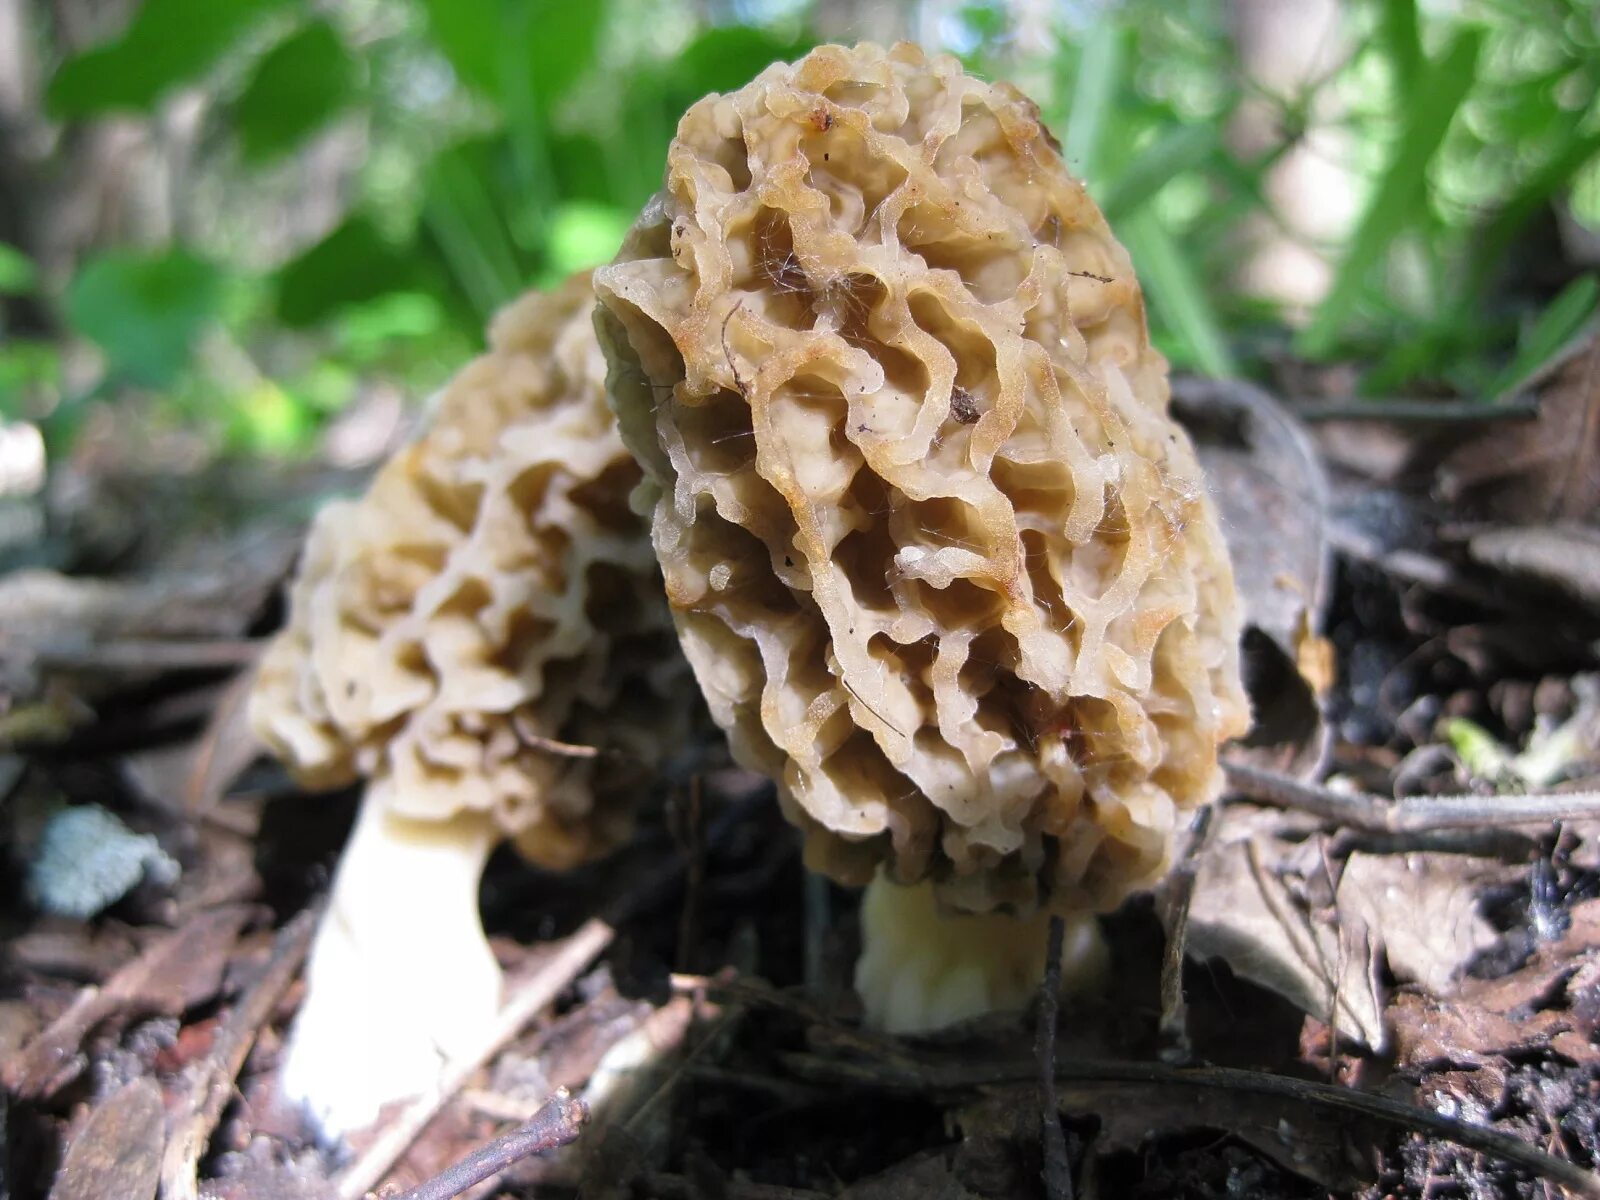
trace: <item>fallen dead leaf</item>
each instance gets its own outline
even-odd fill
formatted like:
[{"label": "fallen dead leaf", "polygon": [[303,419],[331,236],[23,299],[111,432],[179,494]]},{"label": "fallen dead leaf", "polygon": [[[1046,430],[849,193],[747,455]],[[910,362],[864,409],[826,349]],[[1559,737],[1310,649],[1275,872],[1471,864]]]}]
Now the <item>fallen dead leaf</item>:
[{"label": "fallen dead leaf", "polygon": [[1485,875],[1503,873],[1496,865],[1472,856],[1436,853],[1382,854],[1354,852],[1345,861],[1337,892],[1337,905],[1342,917],[1354,917],[1373,931],[1392,971],[1400,981],[1416,983],[1435,996],[1448,996],[1471,961],[1496,944],[1499,935],[1477,909]]},{"label": "fallen dead leaf", "polygon": [[64,1013],[0,1068],[0,1082],[22,1097],[35,1098],[50,1093],[77,1076],[83,1065],[80,1050],[83,1040],[98,1024],[113,1019],[124,1021],[143,1015],[177,1016],[217,995],[238,933],[255,912],[250,906],[234,905],[200,913],[179,928],[157,937],[139,956],[112,975],[102,987],[85,987]]},{"label": "fallen dead leaf", "polygon": [[1301,423],[1267,392],[1241,381],[1213,381],[1185,378],[1174,383],[1174,413],[1191,431],[1228,539],[1248,629],[1244,649],[1257,726],[1244,744],[1279,769],[1306,770],[1322,757],[1324,727],[1317,696],[1325,680],[1315,657],[1307,661],[1313,675],[1301,671],[1306,638],[1320,633],[1329,585],[1328,487],[1320,457]]},{"label": "fallen dead leaf", "polygon": [[838,1200],[983,1200],[980,1196],[960,1181],[953,1172],[948,1154],[941,1149],[915,1156],[879,1174],[857,1182],[839,1193]]},{"label": "fallen dead leaf", "polygon": [[1486,517],[1512,523],[1541,522],[1564,519],[1592,521],[1600,508],[1600,335],[1575,346],[1539,389],[1540,412],[1536,420],[1512,424],[1496,423],[1446,456],[1436,474],[1435,491],[1447,502],[1469,504]]},{"label": "fallen dead leaf", "polygon": [[161,1089],[153,1079],[143,1078],[131,1081],[98,1105],[69,1147],[48,1197],[52,1200],[151,1200],[156,1194],[164,1142],[164,1116]]},{"label": "fallen dead leaf", "polygon": [[[1189,956],[1199,959],[1222,958],[1238,976],[1271,990],[1369,1048],[1381,1051],[1387,1042],[1377,975],[1377,945],[1366,924],[1357,918],[1342,921],[1314,909],[1301,876],[1288,861],[1295,847],[1262,831],[1232,838],[1222,828],[1200,856],[1190,911],[1187,945]],[[1239,819],[1232,811],[1223,813],[1223,825]]]}]

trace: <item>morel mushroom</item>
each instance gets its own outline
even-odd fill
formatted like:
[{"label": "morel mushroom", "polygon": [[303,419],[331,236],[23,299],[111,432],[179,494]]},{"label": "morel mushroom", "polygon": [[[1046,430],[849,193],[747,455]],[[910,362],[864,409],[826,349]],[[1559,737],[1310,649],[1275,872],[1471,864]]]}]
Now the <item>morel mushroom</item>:
[{"label": "morel mushroom", "polygon": [[[1166,362],[1149,344],[1140,290],[1127,255],[1019,92],[967,76],[953,58],[830,45],[690,108],[670,148],[665,186],[640,217],[616,262],[596,273],[600,328],[622,431],[654,484],[653,539],[681,640],[716,719],[742,761],[777,778],[786,813],[805,832],[808,863],[846,883],[878,882],[867,898],[860,986],[871,1018],[893,1029],[918,1029],[1025,1002],[1039,971],[1037,912],[1077,914],[1080,973],[1097,957],[1091,917],[1161,875],[1183,815],[1218,792],[1217,745],[1248,725],[1238,668],[1239,610],[1226,551],[1188,437],[1169,417]],[[894,886],[927,881],[947,914],[1016,914],[966,938],[964,961],[925,953],[923,898]]]},{"label": "morel mushroom", "polygon": [[[492,325],[489,351],[454,377],[424,433],[385,466],[363,498],[328,505],[315,520],[291,596],[288,624],[265,655],[250,706],[253,727],[303,784],[319,789],[368,780],[358,823],[340,863],[329,909],[310,956],[307,996],[294,1027],[281,1083],[333,1134],[367,1125],[382,1104],[431,1085],[442,1061],[485,1027],[500,1003],[500,975],[478,919],[478,883],[488,853],[504,837],[540,866],[564,868],[603,853],[624,838],[643,775],[685,732],[684,672],[643,525],[627,503],[640,471],[621,443],[603,391],[604,366],[592,329],[593,292],[584,276],[552,296],[531,296],[511,305]],[[603,748],[604,757],[573,757],[559,743]]]}]

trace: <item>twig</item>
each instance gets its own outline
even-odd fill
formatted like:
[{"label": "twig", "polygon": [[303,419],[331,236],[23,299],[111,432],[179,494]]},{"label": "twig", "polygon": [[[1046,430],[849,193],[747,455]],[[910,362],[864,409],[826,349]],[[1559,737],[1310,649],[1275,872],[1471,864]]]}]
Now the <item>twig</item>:
[{"label": "twig", "polygon": [[528,1122],[487,1144],[419,1186],[402,1194],[395,1200],[452,1200],[477,1184],[496,1175],[525,1158],[569,1144],[577,1138],[589,1117],[588,1107],[561,1087]]},{"label": "twig", "polygon": [[1194,830],[1182,862],[1170,877],[1166,899],[1165,941],[1160,978],[1160,1015],[1158,1032],[1162,1040],[1161,1058],[1171,1064],[1189,1061],[1191,1048],[1188,1034],[1186,997],[1183,988],[1183,971],[1186,953],[1187,932],[1196,876],[1195,862],[1199,853],[1209,841],[1213,825],[1211,808],[1201,809],[1194,823]]},{"label": "twig", "polygon": [[[1056,1068],[1055,1081],[1075,1085],[1187,1087],[1262,1095],[1369,1119],[1408,1132],[1428,1134],[1503,1160],[1589,1200],[1600,1200],[1600,1176],[1501,1132],[1477,1126],[1382,1096],[1339,1086],[1235,1068],[1201,1067],[1172,1067],[1161,1064],[1110,1060],[1079,1060]],[[856,1085],[874,1090],[917,1094],[963,1092],[978,1088],[1029,1082],[1035,1077],[1036,1064],[979,1065],[924,1063],[912,1069],[886,1062],[853,1062],[787,1052],[779,1057],[803,1079]]]},{"label": "twig", "polygon": [[1569,819],[1600,818],[1600,791],[1549,792],[1518,794],[1417,796],[1391,800],[1369,793],[1344,793],[1236,760],[1223,761],[1230,789],[1251,800],[1282,808],[1305,812],[1340,825],[1370,833],[1391,834],[1549,823]]},{"label": "twig", "polygon": [[522,730],[519,730],[520,739],[529,747],[560,757],[579,759],[592,759],[600,756],[601,750],[595,746],[566,742]]},{"label": "twig", "polygon": [[1291,405],[1294,414],[1305,422],[1379,421],[1427,424],[1482,422],[1501,420],[1529,420],[1539,416],[1538,400],[1529,394],[1498,401],[1399,398],[1347,401],[1302,401]]},{"label": "twig", "polygon": [[1049,920],[1046,969],[1040,997],[1035,1049],[1037,1058],[1043,1157],[1042,1175],[1048,1200],[1072,1200],[1073,1194],[1070,1159],[1060,1116],[1055,1083],[1058,1010],[1065,920],[1058,914],[1053,914]]},{"label": "twig", "polygon": [[249,665],[259,657],[264,641],[246,639],[177,640],[173,639],[122,639],[118,641],[46,644],[35,649],[34,656],[41,667],[58,670],[118,672],[205,670],[233,668]]},{"label": "twig", "polygon": [[302,911],[278,933],[269,959],[260,976],[223,1020],[210,1052],[187,1071],[185,1092],[169,1119],[170,1132],[161,1164],[161,1200],[195,1200],[198,1196],[198,1167],[212,1134],[233,1094],[234,1084],[256,1037],[297,975],[310,946],[322,906],[318,903]]},{"label": "twig", "polygon": [[359,1200],[378,1185],[440,1110],[478,1070],[563,992],[614,939],[614,926],[599,918],[592,918],[560,944],[526,978],[511,985],[509,999],[494,1022],[484,1031],[477,1046],[448,1063],[434,1087],[415,1100],[382,1130],[366,1151],[336,1178],[339,1200]]}]

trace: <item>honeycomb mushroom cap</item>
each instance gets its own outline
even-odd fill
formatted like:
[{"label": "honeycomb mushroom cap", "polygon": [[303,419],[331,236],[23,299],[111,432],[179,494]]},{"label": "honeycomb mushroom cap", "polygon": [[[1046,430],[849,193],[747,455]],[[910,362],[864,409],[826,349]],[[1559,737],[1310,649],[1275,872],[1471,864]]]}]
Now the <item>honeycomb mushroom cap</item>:
[{"label": "honeycomb mushroom cap", "polygon": [[[505,309],[491,326],[489,350],[451,380],[424,431],[384,466],[364,496],[327,505],[313,524],[291,594],[288,623],[264,655],[251,703],[251,720],[260,737],[308,787],[327,788],[369,777],[385,803],[403,817],[442,820],[466,810],[488,813],[531,859],[558,868],[604,852],[626,834],[641,773],[682,738],[685,705],[661,702],[686,682],[642,520],[627,505],[640,471],[621,442],[603,390],[605,366],[592,326],[593,293],[585,275],[551,295],[530,295]],[[616,750],[616,756],[583,759],[550,752],[549,738]]]},{"label": "honeycomb mushroom cap", "polygon": [[965,910],[1110,907],[1164,870],[1181,816],[1218,792],[1217,746],[1249,723],[1238,671],[1239,610],[1226,551],[1188,436],[1169,418],[1166,361],[1151,347],[1133,266],[1083,187],[1068,174],[1033,104],[1009,86],[987,84],[912,46],[825,47],[689,109],[670,148],[665,186],[640,217],[616,262],[596,273],[600,328],[622,431],[655,489],[652,535],[680,636],[713,713],[742,761],[777,778],[787,814],[807,833],[808,862],[847,882],[863,883],[880,862],[901,882],[932,878],[944,903]]}]

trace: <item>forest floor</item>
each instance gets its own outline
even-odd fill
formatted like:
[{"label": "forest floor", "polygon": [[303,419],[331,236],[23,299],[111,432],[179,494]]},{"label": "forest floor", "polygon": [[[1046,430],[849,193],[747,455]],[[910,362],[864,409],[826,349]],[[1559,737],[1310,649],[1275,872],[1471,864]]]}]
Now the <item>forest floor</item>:
[{"label": "forest floor", "polygon": [[[309,497],[352,484],[341,473],[214,467],[183,474],[82,454],[1,549],[0,602],[0,1200],[210,1196],[231,1200],[313,1200],[428,1185],[418,1196],[706,1197],[721,1200],[1085,1197],[1600,1197],[1600,343],[1586,343],[1506,411],[1355,409],[1329,380],[1300,381],[1302,423],[1249,389],[1188,384],[1178,394],[1206,453],[1251,612],[1246,647],[1259,735],[1228,752],[1229,792],[1189,836],[1166,884],[1105,920],[1115,964],[1109,993],[1067,1003],[1052,1036],[1036,1036],[1036,1019],[994,1018],[926,1040],[894,1039],[862,1029],[849,983],[856,942],[854,895],[808,878],[768,783],[733,767],[709,739],[694,771],[665,781],[629,848],[600,866],[555,876],[497,854],[484,885],[484,912],[517,1013],[455,1094],[392,1111],[340,1155],[319,1147],[275,1095],[275,1071],[313,922],[358,796],[302,796],[256,752],[241,717],[251,661],[276,623]],[[553,1130],[571,1145],[538,1156],[494,1138],[525,1125],[564,1087],[593,1111]],[[489,1180],[471,1189],[446,1168],[488,1145]],[[1054,1055],[1054,1105],[1038,1083]]]}]

